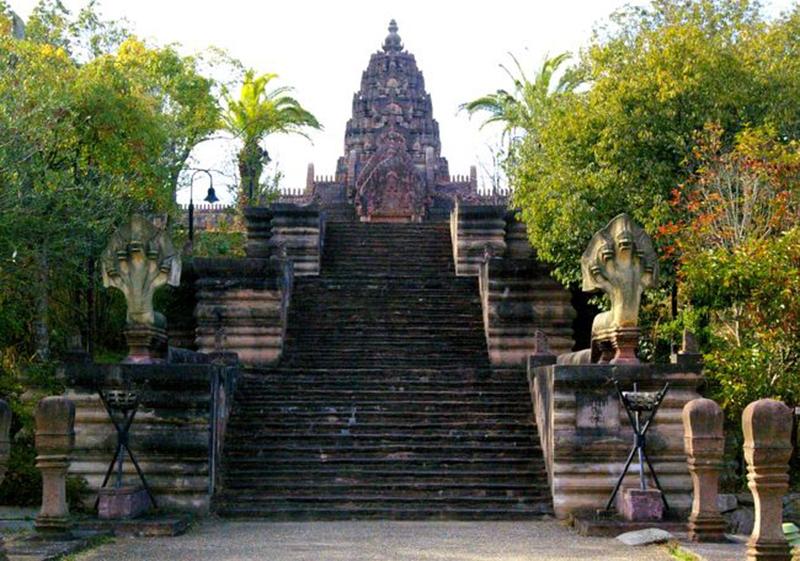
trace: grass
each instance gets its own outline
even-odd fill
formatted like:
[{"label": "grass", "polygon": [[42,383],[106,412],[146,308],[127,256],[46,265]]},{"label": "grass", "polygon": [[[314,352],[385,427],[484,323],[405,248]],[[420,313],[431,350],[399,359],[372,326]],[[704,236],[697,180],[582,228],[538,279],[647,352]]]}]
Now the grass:
[{"label": "grass", "polygon": [[81,550],[59,558],[59,561],[80,561],[84,553],[90,550],[110,543],[114,543],[115,539],[113,536],[107,535],[97,535],[99,536],[94,536],[88,539],[86,547]]},{"label": "grass", "polygon": [[667,544],[668,553],[677,561],[701,561],[698,556],[682,548],[679,543],[675,542],[671,542]]}]

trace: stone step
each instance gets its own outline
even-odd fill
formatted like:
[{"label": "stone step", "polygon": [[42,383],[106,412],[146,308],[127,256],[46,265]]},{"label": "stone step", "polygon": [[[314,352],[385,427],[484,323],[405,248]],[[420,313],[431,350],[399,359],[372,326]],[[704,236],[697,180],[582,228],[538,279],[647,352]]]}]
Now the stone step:
[{"label": "stone step", "polygon": [[450,482],[441,484],[416,482],[400,483],[384,481],[373,483],[352,482],[350,481],[322,483],[313,481],[297,482],[278,481],[274,482],[256,481],[235,483],[223,481],[221,493],[223,498],[235,498],[245,503],[252,500],[273,500],[277,496],[289,496],[293,499],[305,498],[311,500],[323,497],[327,499],[343,497],[363,500],[388,495],[409,500],[416,499],[428,499],[434,497],[441,499],[451,498],[462,501],[465,497],[503,499],[532,499],[541,500],[548,490],[546,485],[537,485],[533,483],[503,483],[499,484]]},{"label": "stone step", "polygon": [[263,519],[279,521],[303,521],[368,520],[445,520],[458,521],[481,520],[535,520],[552,514],[552,510],[543,500],[541,504],[509,507],[505,505],[496,505],[489,503],[469,507],[437,505],[428,505],[426,501],[416,505],[390,506],[355,505],[338,502],[331,504],[304,505],[301,507],[297,505],[287,506],[279,504],[267,504],[249,507],[225,504],[215,504],[215,511],[218,515],[229,518],[252,519]]}]

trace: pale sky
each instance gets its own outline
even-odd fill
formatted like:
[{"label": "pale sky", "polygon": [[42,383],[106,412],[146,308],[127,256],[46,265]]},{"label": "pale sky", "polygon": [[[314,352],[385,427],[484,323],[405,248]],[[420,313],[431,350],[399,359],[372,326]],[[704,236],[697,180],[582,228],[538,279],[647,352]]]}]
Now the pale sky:
[{"label": "pale sky", "polygon": [[[644,4],[619,0],[597,0],[454,2],[407,0],[341,0],[325,1],[291,0],[286,2],[151,0],[100,0],[100,10],[107,19],[126,18],[137,35],[159,44],[180,43],[185,53],[200,51],[211,45],[222,48],[258,72],[275,72],[281,76],[275,84],[294,86],[296,98],[320,120],[326,129],[312,134],[313,144],[298,136],[272,136],[264,144],[285,175],[282,187],[303,188],[308,162],[314,162],[316,175],[332,175],[343,149],[344,129],[351,112],[351,103],[371,54],[381,47],[390,19],[395,18],[406,49],[415,55],[433,102],[434,117],[439,121],[443,154],[449,161],[451,174],[468,174],[470,165],[487,160],[486,145],[496,139],[496,132],[478,130],[482,119],[457,112],[460,104],[510,84],[498,64],[511,62],[507,52],[514,52],[531,75],[545,57],[567,50],[575,52],[586,44],[595,25],[625,3]],[[227,172],[214,175],[217,194],[228,199],[225,186],[232,183],[234,145],[229,141],[210,141],[196,148],[197,165]],[[10,0],[11,7],[25,20],[37,0]],[[793,5],[794,0],[776,0],[764,2],[775,15]],[[199,174],[194,185],[196,202],[204,196],[208,181]],[[77,11],[85,1],[61,0],[67,8]],[[179,201],[188,201],[188,188],[179,193]]]}]

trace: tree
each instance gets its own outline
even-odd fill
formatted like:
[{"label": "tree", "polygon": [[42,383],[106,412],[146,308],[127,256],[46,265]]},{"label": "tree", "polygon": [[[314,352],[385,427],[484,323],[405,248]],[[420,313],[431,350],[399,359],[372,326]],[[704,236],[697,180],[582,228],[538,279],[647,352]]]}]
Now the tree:
[{"label": "tree", "polygon": [[173,211],[177,178],[192,148],[215,130],[220,117],[212,80],[199,73],[196,58],[180,56],[173,47],[150,47],[132,36],[121,37],[118,27],[100,20],[90,3],[74,21],[58,2],[42,2],[30,20],[26,40],[14,40],[6,33],[0,37],[0,252],[0,283],[10,314],[0,313],[0,327],[4,327],[0,343],[17,345],[24,357],[33,343],[26,333],[37,332],[34,348],[43,359],[48,355],[51,333],[62,348],[71,329],[92,325],[95,279],[94,264],[112,228],[134,210],[167,215]]},{"label": "tree", "polygon": [[[520,142],[509,174],[514,190],[514,204],[519,207],[538,256],[551,264],[558,279],[574,283],[580,278],[579,257],[592,234],[619,212],[628,212],[652,234],[674,217],[670,199],[672,190],[694,172],[687,164],[696,135],[708,123],[718,123],[725,132],[722,141],[727,147],[744,127],[771,126],[777,140],[785,142],[797,137],[800,124],[800,99],[794,94],[800,87],[797,57],[800,7],[775,21],[768,21],[757,3],[737,0],[690,0],[678,3],[665,0],[654,0],[648,8],[627,8],[613,15],[608,25],[598,30],[570,73],[585,79],[585,87],[558,95],[541,109],[535,136],[528,135]],[[665,269],[668,278],[673,267],[667,262]]]},{"label": "tree", "polygon": [[256,190],[265,164],[270,161],[267,151],[260,144],[268,136],[275,133],[292,133],[308,137],[303,129],[308,128],[320,130],[322,126],[313,114],[303,108],[297,100],[287,94],[293,90],[288,87],[279,87],[269,91],[270,82],[278,77],[275,73],[256,76],[254,71],[250,70],[245,73],[244,81],[238,99],[234,99],[229,94],[224,95],[227,107],[222,117],[222,127],[242,140],[243,145],[237,157],[240,176],[240,195],[250,202]]},{"label": "tree", "polygon": [[509,147],[517,137],[519,131],[530,134],[536,130],[540,119],[552,95],[573,91],[579,84],[574,75],[566,74],[555,84],[554,77],[571,55],[565,52],[553,57],[545,57],[540,68],[536,73],[533,80],[529,80],[519,61],[513,54],[509,53],[516,68],[516,75],[504,65],[500,65],[512,81],[514,87],[512,92],[501,89],[461,105],[459,110],[464,110],[471,116],[479,112],[488,113],[488,117],[481,126],[498,123],[503,125],[503,135],[509,139]]},{"label": "tree", "polygon": [[[672,241],[669,246],[678,262],[685,321],[696,331],[703,331],[707,337],[706,373],[716,383],[712,389],[731,417],[736,419],[748,402],[764,397],[775,397],[796,405],[800,399],[800,305],[797,297],[800,285],[800,142],[779,143],[774,140],[775,131],[746,129],[737,135],[732,148],[723,146],[724,131],[718,125],[709,125],[699,136],[692,157],[692,166],[696,170],[685,183],[676,188],[671,202],[678,220],[663,227],[662,232]],[[705,327],[691,320],[706,317]]]}]

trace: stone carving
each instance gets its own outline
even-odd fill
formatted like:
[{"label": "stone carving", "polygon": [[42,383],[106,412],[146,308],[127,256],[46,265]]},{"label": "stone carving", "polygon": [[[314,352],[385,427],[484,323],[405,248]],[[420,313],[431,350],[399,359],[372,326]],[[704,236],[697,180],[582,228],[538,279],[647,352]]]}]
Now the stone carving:
[{"label": "stone carving", "polygon": [[793,420],[791,410],[782,402],[770,399],[763,399],[748,405],[743,412],[742,421],[744,436],[744,455],[747,463],[748,485],[753,495],[755,508],[755,525],[747,546],[747,561],[790,561],[792,557],[791,550],[782,530],[782,500],[788,489],[788,464],[792,449],[791,433]]},{"label": "stone carving", "polygon": [[689,535],[691,540],[699,542],[725,542],[726,523],[718,509],[718,490],[719,476],[723,466],[724,439],[723,430],[724,415],[719,405],[712,400],[701,398],[690,401],[684,406],[682,414],[685,448],[693,484],[693,498],[692,509],[689,519]]},{"label": "stone carving", "polygon": [[378,149],[368,161],[357,180],[356,210],[363,220],[372,220],[376,219],[421,221],[426,213],[429,202],[426,191],[425,180],[417,170],[412,159],[407,150],[406,141],[402,134],[395,131],[391,131],[380,137]]},{"label": "stone carving", "polygon": [[139,215],[133,215],[128,223],[120,227],[113,235],[102,257],[102,271],[104,286],[116,288],[125,295],[127,306],[126,338],[129,346],[129,355],[125,362],[153,362],[161,360],[166,351],[166,321],[163,315],[153,310],[153,297],[156,290],[165,284],[179,286],[181,274],[181,260],[166,232]]},{"label": "stone carving", "polygon": [[35,431],[36,466],[42,473],[43,489],[41,510],[35,521],[36,530],[43,533],[54,534],[68,534],[71,526],[66,498],[66,477],[70,462],[70,457],[75,441],[74,427],[75,415],[75,407],[72,401],[64,397],[55,396],[42,399],[38,404],[35,413],[36,433]]},{"label": "stone carving", "polygon": [[611,301],[611,310],[597,315],[592,326],[592,361],[622,364],[634,364],[639,362],[635,354],[639,338],[638,318],[641,296],[644,290],[656,285],[658,277],[658,261],[649,236],[625,214],[620,214],[594,235],[581,259],[583,290],[587,292],[605,292]]}]

